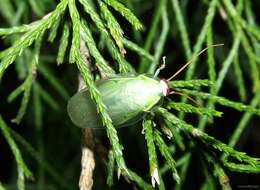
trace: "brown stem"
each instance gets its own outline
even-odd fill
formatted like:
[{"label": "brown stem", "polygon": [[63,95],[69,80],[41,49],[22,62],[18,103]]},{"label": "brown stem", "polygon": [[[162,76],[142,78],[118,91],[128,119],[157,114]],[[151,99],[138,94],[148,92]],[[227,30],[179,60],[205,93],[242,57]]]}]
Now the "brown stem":
[{"label": "brown stem", "polygon": [[[87,129],[83,129],[83,139],[81,151],[82,151],[81,164],[81,172],[79,182],[79,186],[80,190],[91,190],[93,185],[93,173],[95,166],[94,147],[95,143],[94,138],[94,133],[93,129],[89,128],[85,128]],[[80,51],[82,56],[90,70],[92,70],[90,61],[89,56],[89,52],[84,42],[81,38],[80,43]],[[83,80],[80,75],[79,78],[79,84],[78,91],[86,87]]]},{"label": "brown stem", "polygon": [[79,183],[80,190],[91,190],[93,185],[93,172],[95,167],[94,148],[94,136],[93,129],[86,128],[88,129],[83,129],[83,144],[82,149],[81,168],[81,172],[80,176]]}]

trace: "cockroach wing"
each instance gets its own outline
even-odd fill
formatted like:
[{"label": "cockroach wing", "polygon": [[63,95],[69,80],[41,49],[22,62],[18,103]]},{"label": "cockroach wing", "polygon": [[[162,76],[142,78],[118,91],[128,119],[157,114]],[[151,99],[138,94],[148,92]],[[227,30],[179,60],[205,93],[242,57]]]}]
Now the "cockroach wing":
[{"label": "cockroach wing", "polygon": [[103,125],[102,124],[98,115],[96,106],[91,98],[88,90],[85,89],[75,94],[69,101],[67,107],[68,113],[73,123],[79,127],[86,128],[96,128]]},{"label": "cockroach wing", "polygon": [[128,126],[140,121],[147,112],[151,111],[153,107],[160,103],[163,96],[162,87],[159,81],[144,75],[140,75],[133,77],[118,77],[112,78],[98,87],[102,95],[102,98],[107,106],[114,125],[119,126]]}]

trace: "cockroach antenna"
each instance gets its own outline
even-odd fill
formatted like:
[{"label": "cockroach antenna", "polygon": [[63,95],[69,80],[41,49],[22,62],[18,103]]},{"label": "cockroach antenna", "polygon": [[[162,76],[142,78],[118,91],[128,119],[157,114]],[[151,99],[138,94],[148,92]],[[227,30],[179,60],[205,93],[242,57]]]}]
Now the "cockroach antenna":
[{"label": "cockroach antenna", "polygon": [[168,94],[176,94],[182,96],[184,96],[198,107],[202,107],[197,101],[188,95],[178,91],[172,91]]},{"label": "cockroach antenna", "polygon": [[202,50],[197,54],[196,54],[184,65],[175,73],[169,78],[168,77],[167,81],[170,81],[180,73],[189,65],[199,56],[210,48],[215,47],[222,46],[225,44],[213,44],[215,45],[211,45],[207,47]]}]

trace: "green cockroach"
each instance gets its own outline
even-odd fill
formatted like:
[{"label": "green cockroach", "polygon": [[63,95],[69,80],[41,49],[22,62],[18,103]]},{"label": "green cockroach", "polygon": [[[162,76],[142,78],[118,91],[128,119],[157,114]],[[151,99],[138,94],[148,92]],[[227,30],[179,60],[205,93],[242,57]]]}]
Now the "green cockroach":
[{"label": "green cockroach", "polygon": [[[163,100],[163,97],[168,95],[168,86],[166,80],[160,80],[157,78],[153,78],[144,74],[135,76],[135,75],[124,76],[120,75],[109,78],[104,80],[100,80],[96,82],[97,89],[99,90],[102,99],[112,120],[114,126],[119,127],[131,125],[141,120],[145,114],[158,106],[160,106]],[[102,126],[101,119],[97,112],[96,106],[93,100],[91,99],[89,91],[85,89],[77,93],[69,100],[68,105],[68,112],[70,117],[74,124],[80,127],[84,128],[88,127],[95,128]]]},{"label": "green cockroach", "polygon": [[[157,76],[162,67],[157,70],[154,76],[151,76],[147,74],[133,75],[118,75],[106,79],[102,79],[96,82],[96,85],[101,95],[102,100],[105,105],[115,127],[119,127],[132,125],[143,119],[146,114],[152,111],[162,104],[164,97],[170,95],[171,93],[167,82],[172,79],[191,63],[193,59],[209,48],[210,47],[204,49],[197,55],[188,62],[172,76],[168,79],[159,79]],[[70,98],[67,108],[68,113],[73,123],[77,126],[83,128],[97,128],[102,126],[101,118],[97,112],[96,106],[90,95],[89,91],[87,89],[83,89]]]}]

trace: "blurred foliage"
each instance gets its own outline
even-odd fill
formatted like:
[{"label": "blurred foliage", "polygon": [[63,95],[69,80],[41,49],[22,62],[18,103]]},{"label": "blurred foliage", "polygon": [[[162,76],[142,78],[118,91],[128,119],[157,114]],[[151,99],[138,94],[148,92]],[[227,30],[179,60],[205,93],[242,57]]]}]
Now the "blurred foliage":
[{"label": "blurred foliage", "polygon": [[[0,127],[1,133],[0,144],[2,152],[0,156],[0,189],[77,189],[78,178],[80,171],[81,130],[73,126],[67,115],[66,106],[69,97],[77,91],[78,75],[81,75],[100,113],[105,130],[95,130],[96,140],[95,152],[96,164],[93,189],[109,188],[114,189],[130,188],[145,189],[190,189],[235,189],[244,183],[250,185],[258,182],[256,177],[260,172],[259,149],[252,151],[245,146],[245,139],[250,139],[250,131],[257,130],[249,126],[259,124],[260,106],[260,84],[259,75],[260,55],[259,2],[247,0],[203,0],[194,2],[185,0],[162,0],[158,1],[138,0],[132,1],[124,0],[63,0],[59,1],[51,0],[34,1],[30,0],[2,0],[0,8],[0,34],[1,38],[0,65]],[[170,86],[176,93],[166,98],[163,105],[145,118],[143,122],[127,128],[115,129],[95,85],[95,80],[118,73],[154,73],[163,61],[162,56],[166,56],[166,68],[159,73],[161,78],[169,77],[188,61],[192,59],[192,63],[178,78],[169,82]],[[236,181],[235,171],[244,176],[253,175],[256,181]],[[224,42],[224,46],[208,49],[206,55],[196,56],[201,49]],[[200,106],[191,105],[191,95]],[[115,172],[123,176],[116,180]],[[184,94],[181,99],[176,94]]]}]

